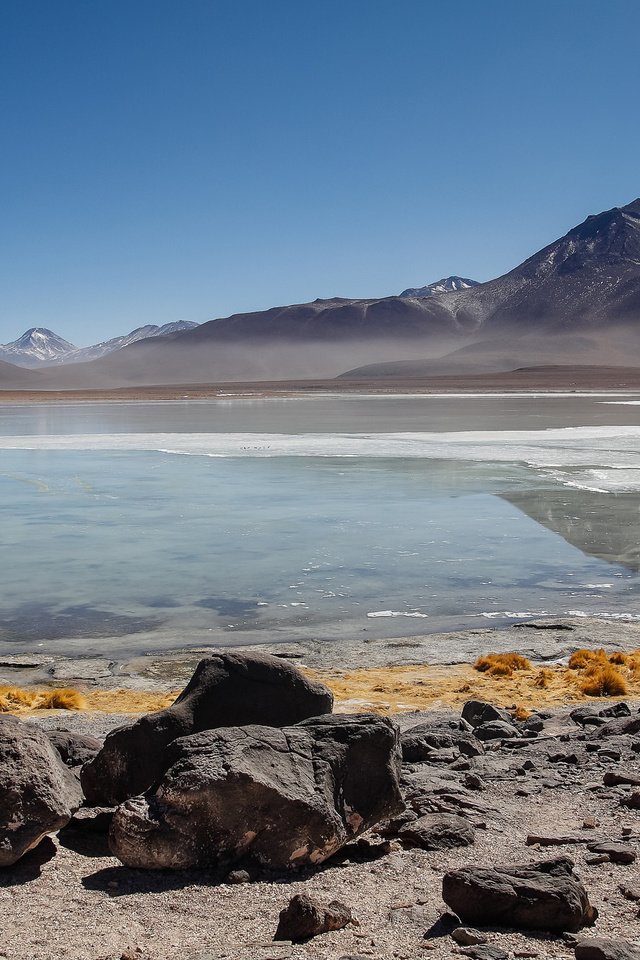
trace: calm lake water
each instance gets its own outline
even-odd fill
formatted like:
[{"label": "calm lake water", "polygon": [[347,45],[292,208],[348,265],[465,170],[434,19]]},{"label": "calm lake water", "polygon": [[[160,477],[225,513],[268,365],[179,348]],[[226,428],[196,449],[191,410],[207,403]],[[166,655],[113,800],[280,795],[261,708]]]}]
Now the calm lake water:
[{"label": "calm lake water", "polygon": [[640,618],[640,398],[567,396],[340,397],[0,406],[0,455],[1,527],[0,652],[43,651],[123,654],[192,644],[402,636],[462,627],[498,625],[533,616],[588,615]]}]

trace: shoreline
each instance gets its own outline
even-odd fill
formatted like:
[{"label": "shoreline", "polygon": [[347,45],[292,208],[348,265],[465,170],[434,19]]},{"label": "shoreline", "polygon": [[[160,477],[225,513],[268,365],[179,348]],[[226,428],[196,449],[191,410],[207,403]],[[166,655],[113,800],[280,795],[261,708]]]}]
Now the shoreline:
[{"label": "shoreline", "polygon": [[[333,690],[339,712],[370,711],[397,715],[408,712],[459,708],[467,699],[484,699],[503,707],[556,708],[580,702],[599,703],[599,698],[582,693],[580,673],[567,667],[570,654],[583,649],[632,654],[640,649],[640,622],[569,618],[525,621],[507,627],[352,642],[337,650],[335,644],[307,641],[240,645],[229,648],[206,646],[148,653],[122,658],[103,656],[64,656],[38,652],[0,656],[0,687],[50,690],[71,688],[83,695],[88,709],[79,711],[121,715],[149,712],[167,706],[187,683],[199,661],[217,649],[267,653],[292,663],[312,678],[324,682]],[[531,668],[508,676],[491,676],[472,667],[479,655],[516,652],[531,661]],[[640,701],[640,669],[635,673],[626,670],[626,692],[618,697],[604,697],[605,702],[626,697]],[[59,712],[48,709],[36,712],[48,715]],[[66,718],[74,711],[63,711]]]},{"label": "shoreline", "polygon": [[354,394],[387,395],[420,394],[428,395],[466,393],[475,394],[498,393],[570,393],[634,393],[640,391],[640,367],[602,367],[570,365],[524,368],[506,372],[432,376],[428,378],[316,379],[169,384],[41,390],[32,389],[0,388],[0,404],[76,402],[135,401],[165,400],[169,401],[290,397],[329,393],[344,395]]}]

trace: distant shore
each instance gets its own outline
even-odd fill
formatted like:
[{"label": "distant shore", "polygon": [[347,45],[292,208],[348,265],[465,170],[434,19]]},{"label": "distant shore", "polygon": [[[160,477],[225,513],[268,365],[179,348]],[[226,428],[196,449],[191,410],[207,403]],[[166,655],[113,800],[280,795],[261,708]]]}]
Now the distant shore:
[{"label": "distant shore", "polygon": [[559,365],[524,368],[502,373],[450,375],[425,378],[379,379],[352,379],[294,380],[173,384],[142,386],[103,387],[60,390],[0,389],[0,403],[40,403],[102,401],[206,400],[222,397],[273,397],[329,393],[352,394],[384,394],[499,393],[640,392],[640,368],[599,366]]}]

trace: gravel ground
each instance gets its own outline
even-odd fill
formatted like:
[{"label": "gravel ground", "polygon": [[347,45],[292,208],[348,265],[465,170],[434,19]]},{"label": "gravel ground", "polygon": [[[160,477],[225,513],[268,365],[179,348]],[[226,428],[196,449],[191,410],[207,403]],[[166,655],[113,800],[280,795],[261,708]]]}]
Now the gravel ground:
[{"label": "gravel ground", "polygon": [[[478,828],[474,846],[441,852],[402,849],[394,842],[387,853],[353,844],[316,874],[230,885],[211,872],[146,872],[125,868],[108,853],[104,837],[64,834],[41,846],[0,877],[0,911],[5,920],[0,938],[0,956],[12,960],[99,960],[176,960],[255,960],[374,957],[380,960],[457,956],[460,950],[449,936],[424,937],[446,908],[440,896],[443,873],[466,864],[513,864],[569,854],[601,915],[592,935],[640,940],[639,903],[624,899],[619,886],[640,886],[639,865],[587,864],[584,843],[540,849],[524,845],[528,833],[621,839],[623,829],[629,829],[631,843],[640,839],[639,813],[619,805],[619,799],[593,790],[612,763],[596,758],[585,772],[573,766],[554,788],[545,787],[539,778],[485,775],[486,790],[473,796],[485,810],[470,817]],[[318,937],[302,946],[272,943],[279,912],[295,893],[307,893],[326,902],[338,898],[350,906],[359,924]],[[511,952],[511,956],[573,957],[573,948],[562,939],[510,931],[490,931],[489,941]],[[100,732],[124,719],[75,715],[65,726]],[[626,761],[619,769],[640,774],[639,761]],[[587,831],[582,823],[594,817],[599,826]],[[412,713],[401,725],[408,726],[423,718]],[[46,726],[60,725],[60,717],[45,720]],[[525,797],[515,795],[524,785],[530,793]],[[557,720],[567,724],[566,711]]]}]

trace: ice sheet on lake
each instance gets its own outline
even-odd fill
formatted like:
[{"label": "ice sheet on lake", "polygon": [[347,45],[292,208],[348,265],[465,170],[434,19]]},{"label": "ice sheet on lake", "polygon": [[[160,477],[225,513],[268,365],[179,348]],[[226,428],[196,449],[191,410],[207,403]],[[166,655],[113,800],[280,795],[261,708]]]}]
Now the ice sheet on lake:
[{"label": "ice sheet on lake", "polygon": [[408,458],[527,464],[552,481],[581,489],[608,493],[640,490],[640,425],[626,426],[587,426],[531,431],[475,431],[436,433],[265,434],[158,433],[94,434],[0,437],[0,449],[148,451],[165,454],[233,458],[254,457]]}]

